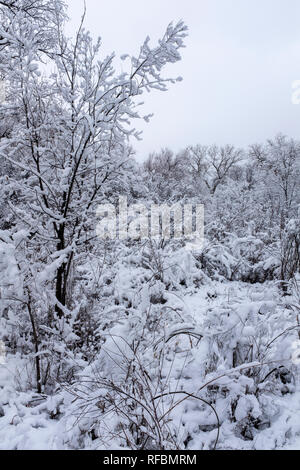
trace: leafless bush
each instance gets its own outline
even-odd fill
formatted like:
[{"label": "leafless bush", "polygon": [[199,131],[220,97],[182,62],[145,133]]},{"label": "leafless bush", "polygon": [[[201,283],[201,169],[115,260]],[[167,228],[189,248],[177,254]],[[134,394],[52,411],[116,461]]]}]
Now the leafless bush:
[{"label": "leafless bush", "polygon": [[185,391],[179,386],[182,370],[175,383],[171,378],[174,373],[175,356],[171,359],[165,347],[158,348],[157,344],[146,349],[141,340],[133,344],[129,344],[124,338],[114,337],[112,341],[116,346],[118,354],[105,350],[120,371],[120,377],[105,377],[99,366],[94,366],[88,376],[81,377],[76,388],[67,388],[75,397],[77,404],[77,419],[91,419],[90,432],[104,444],[108,444],[109,440],[117,437],[122,446],[138,450],[174,450],[184,448],[185,434],[178,426],[178,422],[172,420],[172,412],[187,399],[193,399],[199,401],[202,405],[211,409],[216,419],[217,436],[214,444],[215,448],[218,440],[220,423],[216,410],[210,402],[199,396]]}]

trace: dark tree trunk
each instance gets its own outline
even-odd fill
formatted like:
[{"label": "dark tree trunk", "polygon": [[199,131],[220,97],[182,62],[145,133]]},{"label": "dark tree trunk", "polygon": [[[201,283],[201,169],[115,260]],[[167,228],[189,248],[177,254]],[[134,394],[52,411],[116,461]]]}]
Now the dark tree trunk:
[{"label": "dark tree trunk", "polygon": [[34,342],[35,352],[36,375],[37,388],[37,392],[40,394],[42,393],[41,382],[41,368],[39,352],[39,341],[37,329],[35,320],[34,315],[32,311],[31,304],[31,300],[29,295],[29,300],[27,304],[28,311],[32,327],[33,338]]}]

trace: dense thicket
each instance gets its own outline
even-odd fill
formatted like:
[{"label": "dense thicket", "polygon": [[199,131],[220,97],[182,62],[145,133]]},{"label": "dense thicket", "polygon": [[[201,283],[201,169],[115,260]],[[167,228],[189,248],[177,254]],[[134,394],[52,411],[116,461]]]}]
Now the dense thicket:
[{"label": "dense thicket", "polygon": [[[164,65],[179,61],[186,34],[184,23],[170,24],[157,46],[152,47],[148,37],[135,57],[123,57],[127,71],[117,76],[113,67],[115,56],[101,57],[101,40],[94,42],[84,27],[84,17],[74,39],[70,40],[64,35],[65,5],[59,0],[9,0],[0,2],[0,76],[6,83],[6,101],[0,105],[0,338],[10,359],[17,358],[23,368],[18,385],[18,394],[28,390],[40,393],[39,409],[45,420],[56,419],[67,427],[72,422],[72,431],[60,434],[59,446],[66,448],[112,448],[117,446],[138,449],[279,447],[300,431],[289,415],[280,415],[284,396],[298,397],[297,385],[300,297],[300,143],[283,135],[240,150],[232,146],[190,146],[175,155],[169,148],[152,154],[140,165],[135,159],[129,138],[139,134],[131,125],[139,116],[140,95],[153,89],[166,90],[168,83],[177,81],[161,76]],[[130,204],[205,204],[205,244],[201,250],[187,251],[184,240],[101,240],[96,237],[97,205],[117,202],[125,194]],[[0,409],[8,437],[11,406],[3,391]],[[272,442],[273,425],[277,415],[287,420]],[[22,405],[28,409],[28,396],[22,396]],[[23,441],[13,439],[14,446],[19,449]]]}]

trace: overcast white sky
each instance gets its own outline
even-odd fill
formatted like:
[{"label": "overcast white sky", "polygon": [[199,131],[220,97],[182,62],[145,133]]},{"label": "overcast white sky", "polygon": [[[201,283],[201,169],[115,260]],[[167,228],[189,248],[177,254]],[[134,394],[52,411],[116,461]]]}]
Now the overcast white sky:
[{"label": "overcast white sky", "polygon": [[[166,75],[183,76],[183,82],[171,86],[168,92],[162,93],[157,92],[145,95],[145,114],[155,112],[150,123],[136,122],[136,127],[144,131],[143,142],[133,142],[140,158],[144,158],[150,152],[165,146],[178,150],[190,144],[231,143],[241,147],[272,137],[280,131],[294,137],[300,137],[300,107],[291,103],[292,82],[300,79],[300,0],[86,0],[87,8],[86,26],[94,36],[101,36],[103,41],[103,55],[115,51],[118,56],[126,53],[135,54],[148,33],[153,41],[161,36],[169,22],[183,19],[189,27],[189,37],[186,42],[188,47],[183,50],[183,61],[169,67]],[[79,21],[83,8],[83,0],[68,0],[71,19],[69,31],[74,30]]]}]

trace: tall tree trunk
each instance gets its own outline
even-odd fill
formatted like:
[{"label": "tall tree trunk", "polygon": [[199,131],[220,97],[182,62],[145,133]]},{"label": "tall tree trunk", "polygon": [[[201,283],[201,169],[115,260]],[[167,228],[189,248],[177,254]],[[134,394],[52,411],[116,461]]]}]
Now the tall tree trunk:
[{"label": "tall tree trunk", "polygon": [[35,355],[36,373],[37,391],[40,395],[42,393],[41,380],[41,368],[39,352],[39,341],[37,329],[35,320],[34,315],[32,311],[31,304],[31,299],[29,294],[29,300],[27,304],[28,311],[32,327],[33,339],[34,341]]},{"label": "tall tree trunk", "polygon": [[[56,299],[61,305],[65,306],[66,302],[66,281],[67,283],[66,274],[66,264],[64,263],[57,269],[55,292],[56,290]],[[57,251],[62,251],[65,247],[64,234],[65,228],[63,223],[59,229],[58,234],[59,242],[57,246]],[[60,319],[64,314],[61,308],[57,304],[55,309]]]}]

